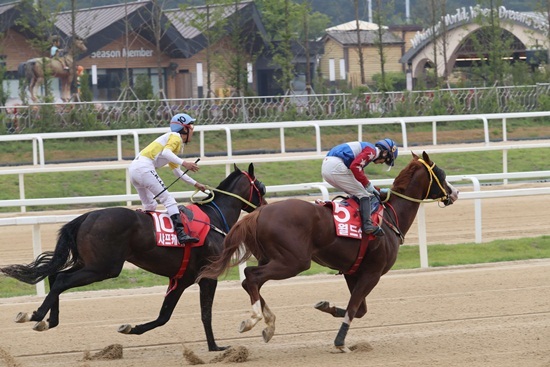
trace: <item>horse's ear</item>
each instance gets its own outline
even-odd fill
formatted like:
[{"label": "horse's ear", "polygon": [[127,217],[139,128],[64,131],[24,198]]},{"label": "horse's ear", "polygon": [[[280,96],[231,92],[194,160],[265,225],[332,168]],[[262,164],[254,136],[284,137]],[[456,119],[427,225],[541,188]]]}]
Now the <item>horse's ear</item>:
[{"label": "horse's ear", "polygon": [[426,163],[431,163],[430,159],[428,155],[424,150],[423,153],[423,158]]},{"label": "horse's ear", "polygon": [[240,171],[240,170],[234,162],[234,171]]},{"label": "horse's ear", "polygon": [[418,160],[419,159],[418,155],[417,155],[413,152],[411,150],[411,153],[413,157],[413,159]]},{"label": "horse's ear", "polygon": [[251,177],[255,177],[254,174],[254,167],[253,163],[250,163],[248,168],[248,172]]}]

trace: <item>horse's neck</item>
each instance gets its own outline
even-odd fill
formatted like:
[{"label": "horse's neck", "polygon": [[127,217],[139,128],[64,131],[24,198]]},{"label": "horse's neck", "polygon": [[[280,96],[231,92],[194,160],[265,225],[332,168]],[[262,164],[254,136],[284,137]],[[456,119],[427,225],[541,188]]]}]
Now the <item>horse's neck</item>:
[{"label": "horse's neck", "polygon": [[71,65],[73,63],[73,59],[71,55],[69,54],[65,55],[60,58],[63,59],[67,66]]},{"label": "horse's neck", "polygon": [[418,211],[420,204],[412,201],[407,200],[402,198],[394,197],[389,202],[393,207],[398,218],[398,222],[399,228],[403,235],[407,233],[413,223]]},{"label": "horse's neck", "polygon": [[224,197],[220,200],[215,200],[213,203],[216,208],[216,210],[220,215],[219,211],[223,215],[223,219],[226,224],[231,228],[238,220],[241,212],[242,203],[239,199],[230,197]]}]

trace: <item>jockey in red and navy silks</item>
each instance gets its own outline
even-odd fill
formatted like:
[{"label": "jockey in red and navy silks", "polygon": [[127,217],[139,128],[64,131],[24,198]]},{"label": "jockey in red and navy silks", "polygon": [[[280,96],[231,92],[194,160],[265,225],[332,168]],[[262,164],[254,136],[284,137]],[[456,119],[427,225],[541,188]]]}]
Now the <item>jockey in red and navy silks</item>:
[{"label": "jockey in red and navy silks", "polygon": [[357,141],[344,143],[334,147],[327,153],[322,165],[322,175],[324,180],[334,187],[343,191],[347,194],[356,198],[360,203],[360,207],[362,219],[362,229],[363,233],[368,234],[373,233],[379,236],[384,235],[381,228],[373,226],[370,217],[370,198],[373,196],[375,188],[364,173],[364,167],[373,162],[377,164],[387,163],[389,170],[393,166],[398,154],[397,144],[393,140],[386,138],[373,144],[368,142],[361,142]]}]

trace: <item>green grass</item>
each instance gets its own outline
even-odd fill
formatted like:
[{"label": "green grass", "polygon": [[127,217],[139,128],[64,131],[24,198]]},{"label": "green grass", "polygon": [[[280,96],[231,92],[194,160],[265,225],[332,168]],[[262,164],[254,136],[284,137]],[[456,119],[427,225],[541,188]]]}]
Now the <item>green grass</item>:
[{"label": "green grass", "polygon": [[[79,196],[120,195],[125,193],[125,170],[109,171],[95,171],[30,174],[25,176],[25,188],[26,198],[47,198]],[[322,180],[320,173],[321,160],[309,160],[307,161],[259,163],[254,164],[256,176],[267,185],[296,184],[306,182],[317,182]],[[502,172],[502,153],[497,151],[484,152],[432,154],[431,159],[449,175],[465,175],[473,172],[477,174]],[[508,152],[508,172],[547,170],[550,148],[523,150],[512,150]],[[370,179],[382,179],[393,178],[410,162],[411,156],[400,155],[394,168],[388,172],[380,166],[368,165],[365,170]],[[199,172],[192,175],[196,180],[215,187],[225,178],[225,166],[219,166],[202,166]],[[0,175],[0,200],[19,199],[18,175]],[[29,207],[27,211],[56,210],[92,207],[88,205],[72,206],[62,205]],[[176,179],[168,168],[160,168],[158,173],[168,185]],[[180,181],[172,186],[171,191],[188,191],[194,189]],[[0,212],[19,212],[19,207],[9,208],[0,208]],[[106,206],[126,206],[125,202],[104,204]],[[239,168],[246,170],[249,164],[240,164]],[[278,196],[268,192],[267,198]]]},{"label": "green grass", "polygon": [[[481,244],[431,245],[428,248],[429,267],[437,267],[511,261],[520,260],[550,258],[550,236],[507,240],[498,240]],[[168,278],[158,276],[140,269],[134,270],[124,269],[119,277],[87,286],[69,290],[69,292],[109,289],[122,289],[168,285]],[[0,276],[0,298],[11,297],[36,294],[35,286],[25,284],[4,276]],[[398,258],[392,270],[415,269],[420,267],[419,246],[405,245],[400,248]],[[311,268],[299,275],[304,276],[318,274],[336,274],[338,272],[313,263]],[[220,280],[239,280],[238,267],[233,267],[226,276],[221,277]],[[254,263],[249,261],[249,265]]]}]

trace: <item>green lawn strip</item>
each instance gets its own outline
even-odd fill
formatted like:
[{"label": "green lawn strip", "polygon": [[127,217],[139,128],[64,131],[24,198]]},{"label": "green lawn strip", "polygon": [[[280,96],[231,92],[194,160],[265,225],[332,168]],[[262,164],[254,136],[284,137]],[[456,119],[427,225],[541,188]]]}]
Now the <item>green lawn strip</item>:
[{"label": "green lawn strip", "polygon": [[[521,260],[550,258],[550,235],[541,237],[503,240],[497,240],[480,244],[471,243],[450,245],[429,245],[428,250],[429,267],[438,267],[512,261]],[[113,289],[128,289],[141,287],[168,286],[168,279],[139,269],[124,269],[119,277],[90,285],[69,290],[68,292]],[[3,298],[36,294],[35,286],[25,284],[4,276],[0,276],[0,298]],[[392,270],[415,269],[420,267],[419,247],[415,245],[405,245],[400,248],[398,258]],[[337,271],[312,263],[311,268],[301,273],[300,276],[320,274],[337,274]],[[222,276],[219,280],[239,280],[238,267],[233,267],[226,276]],[[249,266],[255,263],[249,261]]]}]

